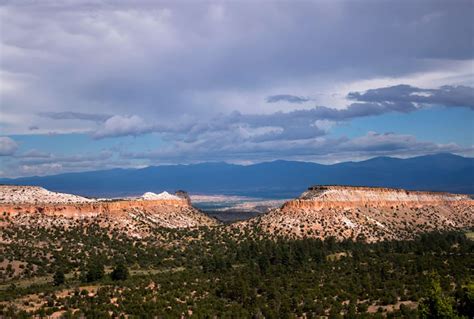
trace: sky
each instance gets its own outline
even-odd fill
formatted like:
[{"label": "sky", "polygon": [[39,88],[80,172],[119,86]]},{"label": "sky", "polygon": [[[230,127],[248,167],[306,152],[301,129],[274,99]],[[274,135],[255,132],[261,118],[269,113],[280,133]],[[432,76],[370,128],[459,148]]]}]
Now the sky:
[{"label": "sky", "polygon": [[245,164],[281,159],[331,163],[362,160],[378,156],[408,157],[447,152],[470,157],[474,155],[474,1],[374,1],[132,1],[126,0],[106,1],[46,0],[42,1],[0,0],[0,177],[16,177],[115,168],[135,168],[153,165],[218,161]]}]

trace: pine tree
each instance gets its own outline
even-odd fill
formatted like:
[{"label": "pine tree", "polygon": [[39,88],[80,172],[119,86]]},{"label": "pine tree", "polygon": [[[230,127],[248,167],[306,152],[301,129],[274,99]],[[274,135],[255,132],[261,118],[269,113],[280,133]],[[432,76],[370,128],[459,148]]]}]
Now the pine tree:
[{"label": "pine tree", "polygon": [[460,318],[456,313],[453,308],[453,300],[443,294],[442,290],[438,276],[433,276],[431,283],[431,289],[427,298],[424,299],[419,306],[419,313],[421,319],[431,319],[436,318],[455,319]]},{"label": "pine tree", "polygon": [[63,270],[59,269],[58,269],[55,273],[53,277],[53,282],[54,286],[58,286],[62,284],[64,284],[65,280],[65,276]]},{"label": "pine tree", "polygon": [[125,280],[129,277],[129,273],[128,268],[122,263],[118,263],[112,272],[111,275],[112,280],[116,281],[121,280]]},{"label": "pine tree", "polygon": [[86,282],[92,282],[103,278],[104,274],[104,266],[100,262],[96,261],[89,263],[87,271],[85,278]]}]

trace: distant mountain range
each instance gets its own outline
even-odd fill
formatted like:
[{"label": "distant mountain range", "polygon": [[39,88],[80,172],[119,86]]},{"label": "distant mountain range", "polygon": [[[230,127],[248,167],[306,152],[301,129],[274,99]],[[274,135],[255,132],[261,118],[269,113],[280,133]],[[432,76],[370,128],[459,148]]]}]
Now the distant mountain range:
[{"label": "distant mountain range", "polygon": [[451,154],[437,154],[404,159],[379,157],[359,162],[346,162],[330,165],[305,162],[279,160],[244,166],[220,162],[185,165],[174,165],[152,166],[140,169],[116,169],[19,178],[15,179],[0,179],[1,184],[35,185],[41,186],[53,191],[66,192],[86,196],[103,196],[108,197],[140,194],[147,191],[160,192],[166,190],[171,191],[182,189],[191,193],[208,194],[223,194],[275,198],[287,198],[297,196],[309,186],[316,184],[325,184],[373,186],[403,188],[413,190],[424,190],[474,194],[474,158],[467,158]]}]

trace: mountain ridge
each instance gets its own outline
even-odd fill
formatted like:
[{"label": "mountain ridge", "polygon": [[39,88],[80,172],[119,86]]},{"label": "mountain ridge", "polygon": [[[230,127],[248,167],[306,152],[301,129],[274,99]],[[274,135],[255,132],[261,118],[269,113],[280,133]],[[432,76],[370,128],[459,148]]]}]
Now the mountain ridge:
[{"label": "mountain ridge", "polygon": [[442,191],[469,194],[474,194],[474,159],[446,153],[402,159],[390,157],[378,157],[358,162],[344,162],[328,165],[310,162],[279,160],[248,165],[229,164],[224,162],[209,162],[194,164],[185,164],[152,166],[136,169],[122,168],[94,171],[65,173],[56,175],[24,177],[13,179],[0,179],[0,184],[37,185],[53,190],[87,196],[113,196],[136,195],[136,192],[185,189],[193,193],[238,195],[279,198],[296,196],[306,189],[307,185],[320,184],[360,185],[378,187],[392,187],[413,190]]}]

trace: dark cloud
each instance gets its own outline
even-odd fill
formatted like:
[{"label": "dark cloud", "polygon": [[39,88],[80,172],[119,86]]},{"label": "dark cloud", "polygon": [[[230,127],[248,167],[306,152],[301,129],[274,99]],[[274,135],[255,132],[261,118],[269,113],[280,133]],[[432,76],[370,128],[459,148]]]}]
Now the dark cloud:
[{"label": "dark cloud", "polygon": [[248,139],[254,142],[260,142],[280,140],[301,140],[314,138],[320,136],[326,135],[326,132],[315,125],[311,125],[301,126],[293,125],[291,126],[287,126],[280,130],[275,130],[254,136]]},{"label": "dark cloud", "polygon": [[474,110],[474,88],[466,86],[452,86],[446,85],[436,89],[424,89],[406,85],[399,85],[384,88],[372,89],[362,92],[350,92],[347,97],[352,100],[356,100],[362,102],[378,103],[388,105],[394,105],[394,110],[407,111],[415,110],[417,104],[426,105],[439,105],[449,107],[466,107]]},{"label": "dark cloud", "polygon": [[[282,137],[287,127],[289,132],[291,128],[301,130],[316,126],[315,122],[319,120],[346,121],[356,118],[380,115],[391,112],[409,113],[426,106],[437,105],[455,106],[472,108],[474,87],[454,87],[444,86],[438,89],[421,89],[405,85],[400,85],[393,87],[370,90],[364,93],[354,92],[349,94],[348,98],[359,101],[352,103],[343,109],[339,109],[322,106],[317,106],[310,109],[295,110],[288,112],[277,112],[269,114],[243,114],[239,112],[234,112],[227,116],[221,116],[214,119],[207,125],[200,124],[201,130],[215,130],[224,129],[232,124],[238,124],[247,125],[254,128],[259,127],[282,127]],[[430,96],[415,95],[429,92]],[[320,135],[318,131],[313,137]]]},{"label": "dark cloud", "polygon": [[99,122],[103,122],[112,117],[112,115],[102,114],[85,113],[75,112],[42,112],[37,114],[40,116],[50,118],[56,120],[81,120]]},{"label": "dark cloud", "polygon": [[269,96],[266,98],[266,102],[269,103],[274,103],[282,101],[299,104],[309,101],[310,101],[310,99],[305,97],[298,96],[285,94],[281,94],[279,95],[275,95]]}]

